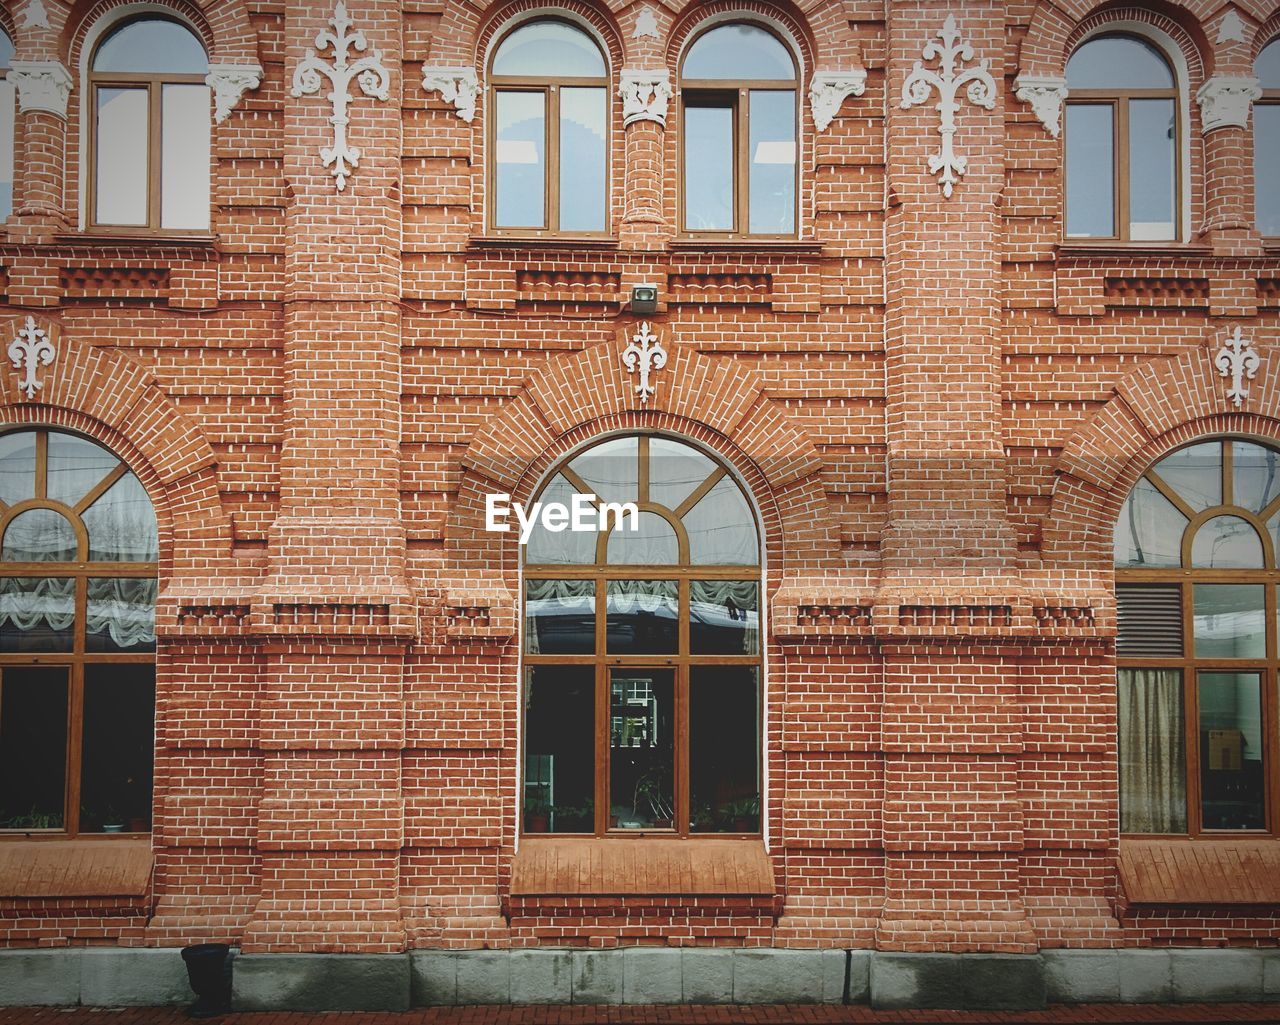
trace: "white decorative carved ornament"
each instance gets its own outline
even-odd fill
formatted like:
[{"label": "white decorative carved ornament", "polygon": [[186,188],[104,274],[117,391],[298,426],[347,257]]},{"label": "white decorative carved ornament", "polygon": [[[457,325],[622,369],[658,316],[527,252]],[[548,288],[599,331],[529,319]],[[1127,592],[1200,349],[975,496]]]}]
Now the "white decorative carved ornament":
[{"label": "white decorative carved ornament", "polygon": [[642,322],[631,343],[627,346],[622,355],[622,361],[628,372],[639,376],[639,381],[634,388],[642,405],[647,403],[649,397],[654,394],[655,388],[650,382],[650,372],[665,367],[667,360],[667,353],[656,335],[652,333],[648,322]]},{"label": "white decorative carved ornament", "polygon": [[220,123],[227,119],[245,92],[252,89],[257,89],[261,83],[263,74],[261,67],[254,65],[241,65],[219,64],[210,66],[205,81],[207,86],[212,90],[215,103],[215,120]]},{"label": "white decorative carved ornament", "polygon": [[[358,51],[368,49],[363,31],[347,32],[352,24],[343,2],[338,2],[329,21],[334,31],[321,30],[315,38],[315,50],[310,48],[295,70],[292,93],[296,97],[318,93],[322,86],[322,79],[327,79],[332,87],[328,95],[334,111],[330,119],[335,140],[331,147],[321,147],[319,151],[325,167],[332,166],[338,192],[344,191],[347,178],[358,164],[361,151],[348,145],[346,131],[348,123],[349,86],[353,77],[366,95],[386,102],[391,73],[382,63],[380,50],[376,50],[351,62],[347,52],[353,48]],[[322,51],[332,45],[334,55],[332,66],[325,63],[317,56],[316,50]]]},{"label": "white decorative carved ornament", "polygon": [[956,130],[955,115],[959,107],[957,94],[962,87],[970,102],[989,110],[994,108],[996,95],[995,84],[989,71],[989,58],[982,58],[975,67],[957,69],[957,62],[966,63],[974,58],[972,45],[961,41],[953,15],[948,15],[941,30],[936,34],[942,41],[941,45],[933,41],[927,42],[922,51],[924,61],[939,60],[939,71],[926,69],[918,60],[903,85],[901,107],[905,109],[927,102],[934,88],[940,96],[936,106],[941,119],[938,131],[942,137],[940,152],[928,157],[928,166],[931,173],[939,175],[939,183],[945,197],[950,198],[958,177],[967,171],[967,158],[955,152],[953,140]]},{"label": "white decorative carved ornament", "polygon": [[1259,80],[1253,77],[1215,75],[1208,79],[1195,93],[1201,108],[1203,134],[1225,127],[1247,127],[1252,103],[1263,95]]},{"label": "white decorative carved ornament", "polygon": [[660,38],[656,17],[650,8],[644,7],[639,11],[634,29],[631,37],[635,39],[645,37]]},{"label": "white decorative carved ornament", "polygon": [[1228,7],[1227,11],[1219,23],[1219,27],[1216,39],[1216,43],[1220,45],[1229,42],[1243,42],[1245,37],[1245,25],[1239,14],[1234,7]]},{"label": "white decorative carved ornament", "polygon": [[42,0],[29,0],[23,11],[19,25],[25,29],[51,29],[47,11]]},{"label": "white decorative carved ornament", "polygon": [[809,93],[810,104],[816,128],[820,133],[826,130],[838,112],[844,100],[850,96],[862,96],[865,90],[867,75],[866,70],[860,68],[849,71],[819,71],[814,74]]},{"label": "white decorative carved ornament", "polygon": [[1226,394],[1238,409],[1249,393],[1245,382],[1254,378],[1261,364],[1261,360],[1258,354],[1252,347],[1252,339],[1242,336],[1242,330],[1238,325],[1214,356],[1214,363],[1221,377],[1230,378],[1231,382]]},{"label": "white decorative carved ornament", "polygon": [[1015,81],[1015,96],[1021,101],[1029,104],[1034,114],[1053,138],[1057,138],[1060,133],[1060,122],[1062,105],[1068,94],[1066,79],[1058,76],[1040,76],[1021,74]]},{"label": "white decorative carved ornament", "polygon": [[35,392],[43,388],[43,383],[36,376],[37,368],[42,365],[47,366],[53,362],[56,351],[46,332],[42,329],[37,327],[33,317],[27,316],[25,326],[11,342],[6,352],[14,368],[23,371],[23,375],[19,382],[19,391],[25,392],[27,399],[34,399]]},{"label": "white decorative carved ornament", "polygon": [[480,89],[480,82],[473,68],[462,66],[424,66],[422,72],[422,86],[427,92],[438,91],[445,102],[454,104],[457,117],[470,123],[475,117],[478,97]]},{"label": "white decorative carved ornament", "polygon": [[72,86],[72,76],[59,61],[36,61],[12,60],[7,77],[17,90],[20,111],[24,113],[31,111],[46,111],[65,118],[68,100]]},{"label": "white decorative carved ornament", "polygon": [[623,104],[624,126],[643,120],[653,121],[665,126],[668,103],[672,95],[668,71],[664,69],[646,70],[625,70],[621,73],[619,91]]}]

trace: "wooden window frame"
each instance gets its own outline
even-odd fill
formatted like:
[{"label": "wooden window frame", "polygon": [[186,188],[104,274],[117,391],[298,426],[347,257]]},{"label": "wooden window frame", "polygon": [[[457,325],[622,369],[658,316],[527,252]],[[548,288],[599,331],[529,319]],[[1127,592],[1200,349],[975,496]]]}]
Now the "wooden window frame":
[{"label": "wooden window frame", "polygon": [[[679,180],[678,223],[677,238],[683,240],[730,240],[793,241],[800,237],[801,75],[792,47],[769,26],[751,20],[736,20],[710,25],[689,42],[681,59],[680,86]],[[750,233],[750,95],[752,91],[793,92],[793,130],[795,147],[794,180],[793,231],[786,233]],[[686,110],[690,107],[730,108],[733,112],[733,229],[689,229],[687,217],[686,156],[687,123]],[[685,79],[683,69],[684,61],[698,39],[711,32],[737,24],[748,25],[769,33],[782,45],[792,61],[793,78],[789,80],[724,79]]]},{"label": "wooden window frame", "polygon": [[[1255,112],[1253,124],[1256,155],[1257,129],[1256,108],[1261,105],[1280,106],[1280,83],[1274,87],[1263,88],[1261,96],[1254,103]],[[1258,50],[1258,56],[1261,57],[1262,53],[1272,46],[1280,46],[1280,37],[1276,37]],[[1262,239],[1271,244],[1280,243],[1280,234],[1274,235],[1268,235],[1263,234]],[[1257,216],[1257,194],[1260,189],[1261,183],[1255,173],[1255,223]]]},{"label": "wooden window frame", "polygon": [[[489,156],[486,183],[489,199],[487,206],[487,235],[497,238],[566,238],[598,240],[612,238],[611,196],[612,180],[612,122],[613,104],[609,86],[611,74],[607,52],[593,35],[576,22],[556,17],[541,17],[521,21],[509,28],[495,44],[492,51],[495,59],[501,47],[513,33],[532,24],[551,21],[566,25],[586,37],[599,52],[605,67],[605,75],[598,77],[549,77],[498,75],[492,73],[492,58],[487,91],[489,102],[486,133],[486,146]],[[560,231],[560,91],[565,88],[600,88],[604,94],[604,228],[599,231]],[[497,97],[500,92],[541,93],[544,97],[544,179],[543,186],[544,218],[542,227],[502,227],[498,225]]]},{"label": "wooden window frame", "polygon": [[[132,235],[143,237],[178,238],[207,237],[213,227],[212,190],[208,226],[201,228],[165,228],[161,226],[163,166],[163,86],[189,84],[207,86],[206,76],[202,74],[98,72],[93,70],[98,52],[105,43],[120,32],[141,21],[168,21],[191,33],[203,48],[204,42],[190,25],[184,21],[155,12],[146,12],[120,21],[109,28],[96,43],[88,64],[85,115],[87,126],[87,160],[81,163],[86,182],[86,233],[116,237]],[[98,152],[98,91],[103,88],[145,88],[147,92],[148,118],[147,224],[99,223],[97,214]],[[211,131],[209,165],[207,171],[212,186],[213,160],[213,140]],[[212,89],[209,117],[212,123]]]},{"label": "wooden window frame", "polygon": [[[1116,657],[1117,669],[1170,669],[1180,671],[1182,681],[1184,741],[1186,760],[1187,833],[1122,833],[1127,838],[1251,839],[1280,836],[1280,693],[1280,640],[1277,627],[1279,576],[1274,545],[1265,523],[1280,511],[1280,494],[1257,514],[1233,504],[1233,441],[1261,444],[1253,439],[1234,436],[1219,436],[1209,439],[1197,439],[1192,445],[1213,441],[1222,447],[1222,502],[1198,513],[1151,467],[1142,476],[1188,520],[1181,542],[1181,566],[1161,568],[1116,567],[1116,584],[1160,584],[1179,587],[1183,651],[1180,657]],[[1260,722],[1263,733],[1264,829],[1204,829],[1201,784],[1198,677],[1201,671],[1258,674],[1260,681]],[[1195,584],[1256,584],[1264,587],[1265,656],[1261,658],[1196,658],[1195,653],[1193,594]],[[1225,514],[1246,520],[1257,531],[1263,552],[1264,568],[1219,570],[1190,568],[1194,535],[1206,521]]]},{"label": "wooden window frame", "polygon": [[[520,830],[522,836],[685,839],[728,839],[759,838],[763,831],[763,744],[765,616],[762,565],[690,565],[688,536],[680,520],[725,477],[732,478],[724,465],[709,455],[716,468],[672,511],[648,500],[650,432],[630,435],[638,439],[638,510],[663,516],[675,529],[679,553],[678,564],[647,566],[606,564],[608,532],[600,531],[594,564],[525,564],[523,579],[594,580],[594,653],[585,655],[525,654],[527,622],[525,588],[521,595],[521,709],[533,668],[540,666],[594,666],[595,730],[594,832],[529,834],[524,829],[525,764],[520,764]],[[758,828],[751,833],[690,830],[689,749],[689,702],[691,670],[700,667],[755,667],[758,734],[754,739],[757,755]],[[672,670],[675,734],[673,761],[674,824],[672,829],[610,827],[610,747],[611,671],[615,669]],[[677,583],[678,642],[676,654],[610,655],[607,650],[607,583],[612,580],[669,580]],[[753,655],[691,654],[689,600],[692,580],[750,580],[758,583],[759,653]],[[549,482],[562,475],[580,494],[594,491],[568,465],[589,448],[565,457],[545,478]]]},{"label": "wooden window frame", "polygon": [[49,509],[68,519],[77,537],[77,560],[73,562],[0,562],[0,576],[16,578],[72,578],[75,582],[75,614],[72,649],[67,652],[48,651],[15,653],[0,652],[0,690],[6,666],[66,668],[68,681],[66,777],[64,787],[64,816],[61,828],[0,828],[0,838],[26,839],[32,836],[77,839],[126,836],[148,836],[150,832],[113,834],[80,832],[80,795],[83,742],[84,677],[86,665],[111,664],[156,664],[155,652],[88,652],[86,646],[88,580],[102,578],[157,578],[158,563],[88,561],[88,532],[79,516],[130,470],[127,464],[117,456],[118,463],[71,508],[47,498],[48,437],[51,430],[70,434],[57,428],[19,428],[36,434],[35,497],[9,506],[0,500],[0,540],[12,519],[31,509]]},{"label": "wooden window frame", "polygon": [[[1116,230],[1112,235],[1071,235],[1067,233],[1069,192],[1066,180],[1066,156],[1069,143],[1066,112],[1063,117],[1062,146],[1063,187],[1062,192],[1062,226],[1064,242],[1073,245],[1087,245],[1093,243],[1119,243],[1139,245],[1173,245],[1184,241],[1183,217],[1185,190],[1183,152],[1184,136],[1182,91],[1177,69],[1159,44],[1148,38],[1128,31],[1100,33],[1083,41],[1078,49],[1104,38],[1123,38],[1138,42],[1155,51],[1169,70],[1174,85],[1166,89],[1069,89],[1065,106],[1111,104],[1113,111],[1112,125],[1113,149],[1113,224]],[[1161,99],[1173,101],[1174,117],[1173,159],[1174,167],[1174,233],[1171,239],[1132,239],[1131,234],[1130,211],[1130,167],[1129,104],[1134,99]]]}]

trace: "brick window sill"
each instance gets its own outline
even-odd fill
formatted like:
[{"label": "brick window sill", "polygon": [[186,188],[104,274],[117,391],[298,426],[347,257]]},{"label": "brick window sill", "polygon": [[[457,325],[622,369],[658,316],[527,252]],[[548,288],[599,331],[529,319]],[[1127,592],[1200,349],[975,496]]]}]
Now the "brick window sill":
[{"label": "brick window sill", "polygon": [[670,249],[677,252],[736,253],[773,253],[815,256],[821,255],[825,244],[821,239],[797,239],[791,240],[736,238],[710,239],[679,237],[671,240],[668,244]]},{"label": "brick window sill", "polygon": [[557,250],[584,250],[611,251],[619,249],[619,242],[615,237],[585,236],[579,237],[559,235],[549,236],[523,236],[486,235],[470,237],[468,247],[475,250],[500,249]]},{"label": "brick window sill", "polygon": [[210,233],[196,234],[146,234],[89,232],[63,232],[54,236],[54,241],[60,244],[72,246],[121,248],[139,247],[152,249],[175,248],[187,249],[200,248],[212,249],[218,241],[218,236]]},{"label": "brick window sill", "polygon": [[1280,904],[1280,839],[1221,837],[1213,836],[1193,839],[1124,839],[1120,840],[1118,865],[1122,888],[1130,903],[1148,905],[1255,905]]},{"label": "brick window sill", "polygon": [[69,840],[5,840],[0,843],[0,898],[137,897],[146,894],[152,872],[153,856],[150,836],[100,837]]},{"label": "brick window sill", "polygon": [[1127,258],[1163,258],[1184,256],[1198,258],[1211,257],[1215,251],[1209,246],[1178,242],[1162,243],[1125,243],[1112,240],[1108,241],[1093,242],[1072,240],[1055,243],[1055,248],[1059,255],[1067,257],[1092,257],[1101,256]]}]

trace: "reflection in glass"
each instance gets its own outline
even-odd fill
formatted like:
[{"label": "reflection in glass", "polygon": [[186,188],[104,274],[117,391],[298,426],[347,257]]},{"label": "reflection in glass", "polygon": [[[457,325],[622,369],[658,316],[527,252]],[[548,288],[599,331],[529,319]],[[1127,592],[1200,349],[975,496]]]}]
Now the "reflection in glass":
[{"label": "reflection in glass", "polygon": [[15,134],[15,110],[16,92],[14,87],[7,77],[0,77],[0,222],[6,220],[12,212],[13,198]]},{"label": "reflection in glass", "polygon": [[586,33],[562,21],[545,19],[525,24],[508,34],[499,46],[492,63],[492,75],[532,77],[603,77],[607,70],[600,50]]},{"label": "reflection in glass", "polygon": [[66,562],[76,560],[78,547],[74,529],[66,518],[51,509],[33,508],[20,513],[10,521],[4,532],[1,556],[4,561],[23,562]]},{"label": "reflection in glass", "polygon": [[718,27],[701,35],[689,49],[683,65],[682,74],[685,79],[696,80],[791,81],[796,75],[790,52],[775,36],[760,27],[743,22]]},{"label": "reflection in glass", "polygon": [[1265,658],[1266,648],[1265,639],[1264,584],[1195,584],[1193,589],[1195,658]]},{"label": "reflection in glass", "polygon": [[1188,521],[1148,479],[1141,478],[1127,499],[1116,522],[1114,538],[1114,554],[1116,567],[1175,567],[1181,565],[1181,540]]},{"label": "reflection in glass", "polygon": [[1232,442],[1233,490],[1233,503],[1254,512],[1260,512],[1280,494],[1280,456],[1273,450],[1252,443],[1237,440]]},{"label": "reflection in glass", "polygon": [[[679,562],[679,546],[675,530],[665,518],[653,512],[642,511],[635,517],[626,517],[609,535],[607,546],[607,562],[612,565],[669,565]],[[638,529],[630,529],[634,518]]]},{"label": "reflection in glass", "polygon": [[49,432],[48,437],[47,470],[47,497],[73,507],[112,470],[119,466],[119,459],[102,447],[84,438],[59,432]]},{"label": "reflection in glass", "polygon": [[82,519],[89,534],[89,560],[94,561],[119,562],[153,562],[158,558],[157,526],[154,510],[145,490],[132,472],[125,474],[84,512]]},{"label": "reflection in glass", "polygon": [[754,518],[751,509],[741,491],[731,478],[725,476],[711,489],[683,519],[689,537],[690,561],[696,565],[753,565],[759,562],[759,550]]},{"label": "reflection in glass", "polygon": [[525,697],[525,759],[523,824],[524,832],[594,832],[595,774],[595,669],[590,666],[539,666],[528,669]]},{"label": "reflection in glass", "polygon": [[154,738],[155,676],[154,665],[132,664],[89,664],[85,666],[82,764],[81,769],[81,832],[145,831],[150,829]]},{"label": "reflection in glass", "polygon": [[560,90],[560,191],[559,228],[563,231],[599,232],[605,229],[606,137],[606,91],[602,88],[565,88]]},{"label": "reflection in glass", "polygon": [[497,223],[498,227],[545,227],[545,94],[541,92],[521,92],[502,90],[496,94],[496,196]]},{"label": "reflection in glass", "polygon": [[86,651],[125,651],[138,652],[155,650],[155,605],[157,594],[157,581],[153,578],[90,578],[87,583],[86,628]]},{"label": "reflection in glass", "polygon": [[1263,553],[1261,541],[1256,531],[1247,521],[1235,516],[1218,516],[1206,521],[1196,532],[1192,546],[1192,566],[1196,568],[1263,568]]},{"label": "reflection in glass", "polygon": [[169,229],[207,229],[210,224],[210,151],[211,129],[209,87],[197,84],[167,84],[162,87],[162,126],[161,227]]},{"label": "reflection in glass", "polygon": [[1203,824],[1204,829],[1266,829],[1263,759],[1260,676],[1255,673],[1200,672],[1198,676],[1200,765]]},{"label": "reflection in glass", "polygon": [[1255,74],[1264,90],[1280,90],[1280,40],[1274,40],[1263,48],[1255,62]]},{"label": "reflection in glass", "polygon": [[606,591],[607,615],[607,652],[612,655],[645,654],[673,654],[677,653],[678,635],[677,605],[678,583],[672,580],[628,580],[608,582]]},{"label": "reflection in glass", "polygon": [[0,829],[59,829],[64,827],[64,813],[68,716],[68,670],[64,667],[36,667],[2,666],[0,670],[0,781]]},{"label": "reflection in glass", "polygon": [[93,66],[94,72],[114,72],[205,75],[209,70],[208,60],[202,45],[192,31],[172,20],[150,18],[128,22],[111,33],[95,52]]},{"label": "reflection in glass", "polygon": [[694,654],[719,654],[750,655],[759,654],[759,584],[754,581],[715,580],[711,581],[692,581],[690,585],[690,651]]},{"label": "reflection in glass", "polygon": [[1066,218],[1066,236],[1071,237],[1111,237],[1116,234],[1115,227],[1113,106],[1106,103],[1069,103],[1066,107],[1065,138]]},{"label": "reflection in glass", "polygon": [[1068,91],[1087,89],[1165,89],[1174,87],[1174,79],[1168,63],[1156,48],[1145,41],[1131,36],[1113,35],[1094,39],[1079,47],[1069,59],[1066,70]]},{"label": "reflection in glass", "polygon": [[0,435],[0,501],[7,505],[12,505],[35,496],[36,433],[32,431],[15,431]]},{"label": "reflection in glass", "polygon": [[[568,530],[551,531],[543,527],[540,519],[532,531],[525,549],[526,564],[579,565],[595,562],[597,533],[593,532]],[[562,475],[556,475],[540,495],[539,500],[542,504],[558,503],[569,509],[576,491]],[[507,522],[512,531],[519,530],[519,524],[513,512]]]},{"label": "reflection in glass", "polygon": [[674,511],[713,473],[717,466],[710,458],[698,450],[662,437],[652,437],[649,442],[649,500]]},{"label": "reflection in glass", "polygon": [[749,232],[762,234],[791,234],[795,227],[795,177],[796,154],[795,121],[795,95],[793,91],[751,90],[749,101],[749,153],[750,167],[748,187],[749,211]]},{"label": "reflection in glass", "polygon": [[[1280,236],[1280,188],[1276,188],[1275,169],[1280,166],[1280,103],[1256,103],[1253,108],[1255,153],[1254,161],[1257,227],[1262,235],[1273,238]],[[1273,46],[1267,49],[1280,52],[1280,48]]]},{"label": "reflection in glass", "polygon": [[148,218],[148,168],[149,164],[148,97],[146,88],[98,87],[96,91],[95,196],[96,223],[112,225],[146,226]]},{"label": "reflection in glass", "polygon": [[1186,762],[1182,671],[1177,669],[1122,669],[1118,671],[1119,709],[1119,771],[1121,833],[1185,833],[1187,829]]},{"label": "reflection in glass", "polygon": [[595,582],[588,580],[530,579],[526,583],[525,628],[525,651],[529,654],[590,654],[595,652]]},{"label": "reflection in glass", "polygon": [[691,666],[689,687],[690,829],[694,832],[758,832],[760,825],[759,722],[758,668]]},{"label": "reflection in glass", "polygon": [[636,501],[638,483],[638,439],[633,436],[611,439],[589,449],[574,458],[569,466],[602,502],[615,503]]},{"label": "reflection in glass", "polygon": [[1222,450],[1220,441],[1212,441],[1193,445],[1177,450],[1156,464],[1154,471],[1175,493],[1195,511],[1200,511],[1222,503]]},{"label": "reflection in glass", "polygon": [[674,670],[645,668],[632,670],[613,669],[610,675],[610,828],[625,829],[653,828],[672,829],[675,820],[674,771]]},{"label": "reflection in glass", "polygon": [[684,111],[684,205],[685,229],[692,231],[733,231],[735,226],[734,156],[733,107],[729,105],[709,106],[695,106],[687,99]]},{"label": "reflection in glass", "polygon": [[1176,198],[1175,107],[1173,99],[1132,99],[1128,104],[1130,164],[1129,168],[1130,238],[1134,240],[1173,240],[1176,236],[1175,224]]},{"label": "reflection in glass", "polygon": [[0,577],[0,652],[71,651],[73,647],[75,611],[75,580],[71,578],[40,578]]}]

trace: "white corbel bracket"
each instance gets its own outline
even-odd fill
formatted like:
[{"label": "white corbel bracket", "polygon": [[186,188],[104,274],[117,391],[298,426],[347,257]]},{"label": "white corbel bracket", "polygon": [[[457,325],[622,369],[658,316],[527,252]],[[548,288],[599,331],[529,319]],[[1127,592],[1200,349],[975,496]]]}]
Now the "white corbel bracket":
[{"label": "white corbel bracket", "polygon": [[1202,129],[1203,134],[1225,127],[1247,127],[1251,104],[1263,95],[1259,80],[1255,77],[1215,75],[1208,79],[1196,92],[1196,98],[1201,107]]},{"label": "white corbel bracket", "polygon": [[624,126],[640,121],[653,121],[665,127],[668,102],[673,94],[667,69],[624,69],[621,73],[619,91],[623,104]]},{"label": "white corbel bracket", "polygon": [[812,79],[809,94],[811,109],[816,129],[821,133],[828,128],[846,98],[863,95],[866,86],[867,74],[865,69],[859,68],[849,71],[816,71]]},{"label": "white corbel bracket", "polygon": [[1021,101],[1030,105],[1034,114],[1051,136],[1056,139],[1060,135],[1062,106],[1068,94],[1066,79],[1059,76],[1045,76],[1020,74],[1015,81],[1015,96]]},{"label": "white corbel bracket", "polygon": [[243,94],[250,89],[257,89],[261,83],[263,75],[261,67],[254,65],[242,65],[220,64],[210,66],[205,80],[206,84],[213,92],[215,104],[215,120],[220,123],[226,120],[235,108]]},{"label": "white corbel bracket", "polygon": [[15,60],[11,62],[8,79],[16,88],[20,112],[43,111],[65,118],[73,80],[65,66],[57,61],[33,61]]},{"label": "white corbel bracket", "polygon": [[422,70],[422,87],[428,92],[438,91],[443,101],[454,104],[457,118],[470,123],[475,118],[480,86],[480,82],[473,68],[462,66],[424,66]]}]

